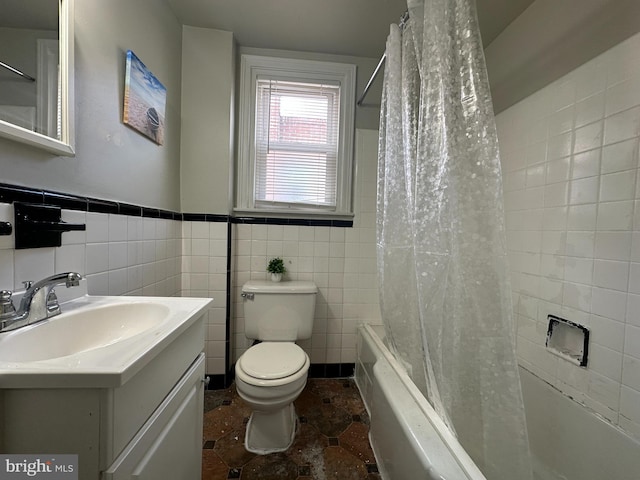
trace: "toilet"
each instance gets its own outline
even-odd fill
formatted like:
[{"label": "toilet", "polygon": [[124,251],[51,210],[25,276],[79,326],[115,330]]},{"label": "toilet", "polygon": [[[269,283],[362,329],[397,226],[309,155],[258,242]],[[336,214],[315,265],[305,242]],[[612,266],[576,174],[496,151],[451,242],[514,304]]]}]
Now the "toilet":
[{"label": "toilet", "polygon": [[259,454],[265,454],[287,450],[293,442],[296,433],[297,419],[293,403],[305,387],[310,361],[308,356],[294,341],[311,337],[314,317],[317,287],[313,282],[302,281],[273,282],[269,281],[249,281],[243,285],[242,292],[244,312],[244,331],[247,338],[261,341],[248,349],[237,361],[235,367],[235,380],[238,394],[253,410],[246,429],[245,450]]}]

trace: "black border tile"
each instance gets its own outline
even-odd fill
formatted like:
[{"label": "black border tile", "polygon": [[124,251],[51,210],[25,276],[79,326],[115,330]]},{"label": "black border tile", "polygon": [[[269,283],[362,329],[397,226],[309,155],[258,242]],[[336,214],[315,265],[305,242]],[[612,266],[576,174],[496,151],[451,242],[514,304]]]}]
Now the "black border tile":
[{"label": "black border tile", "polygon": [[326,220],[320,219],[314,220],[316,219],[311,219],[309,220],[308,221],[308,226],[319,226],[328,227],[332,226],[332,220]]},{"label": "black border tile", "polygon": [[298,476],[301,477],[311,477],[312,474],[310,465],[299,465],[298,468]]},{"label": "black border tile", "polygon": [[225,374],[225,388],[228,388],[232,384],[235,379],[235,367],[234,369],[235,364],[230,364],[230,366],[227,371],[227,374]]},{"label": "black border tile", "polygon": [[0,184],[0,202],[5,203],[11,203],[18,201],[32,203],[43,203],[44,199],[44,192],[41,190],[24,187],[5,184]]},{"label": "black border tile", "polygon": [[83,197],[64,194],[61,193],[44,191],[43,204],[53,205],[65,209],[81,211],[88,211],[88,202],[87,198]]},{"label": "black border tile", "polygon": [[142,207],[142,216],[148,218],[160,218],[160,210],[155,208],[146,207]]},{"label": "black border tile", "polygon": [[[342,363],[338,364],[311,364],[308,373],[308,378],[349,378],[353,376],[355,371],[355,363]],[[207,389],[214,390],[228,388],[234,380],[235,376],[234,365],[231,365],[227,374],[206,374],[210,379]],[[228,341],[229,345],[230,347],[230,341]]]},{"label": "black border tile", "polygon": [[202,213],[183,213],[183,220],[186,221],[206,221],[206,214]]},{"label": "black border tile", "polygon": [[266,222],[264,222],[268,225],[290,225],[290,220],[285,218],[265,218]]},{"label": "black border tile", "polygon": [[209,383],[207,386],[207,390],[216,390],[223,389],[228,387],[228,385],[225,385],[225,374],[207,374],[206,377],[209,377]]},{"label": "black border tile", "polygon": [[162,219],[173,220],[173,212],[165,210],[160,209],[159,212],[159,217]]},{"label": "black border tile", "polygon": [[206,221],[211,222],[220,223],[224,223],[228,222],[230,217],[228,215],[220,214],[206,214]]},{"label": "black border tile", "polygon": [[205,449],[213,449],[215,445],[215,441],[213,440],[209,440],[205,441],[202,448]]},{"label": "black border tile", "polygon": [[266,224],[266,220],[265,218],[257,217],[246,217],[243,216],[239,217],[233,217],[232,219],[232,223],[243,224]]},{"label": "black border tile", "polygon": [[[129,216],[141,216],[153,218],[160,218],[174,220],[182,220],[183,214],[178,212],[107,200],[77,195],[5,184],[0,184],[0,203],[12,203],[16,201],[39,204],[47,204],[70,210],[85,211],[96,213],[113,214],[119,214]],[[220,221],[217,217],[227,218],[227,216],[212,215],[213,221]]]},{"label": "black border tile", "polygon": [[[232,306],[232,299],[231,295],[232,289],[232,254],[233,236],[234,230],[229,217],[227,217],[227,227],[226,272],[226,276],[225,321],[225,336],[226,340],[225,345],[225,367],[228,371],[231,361],[231,328],[232,320],[231,316]],[[230,385],[234,376],[235,370],[225,377],[225,384]]]},{"label": "black border tile", "polygon": [[294,219],[289,219],[289,225],[300,226],[309,226],[308,222],[309,221],[305,219],[301,219],[293,218]]},{"label": "black border tile", "polygon": [[135,216],[139,217],[142,216],[142,207],[136,205],[123,203],[119,203],[119,214],[124,215],[131,216]]},{"label": "black border tile", "polygon": [[308,376],[308,377],[313,378],[325,378],[325,371],[324,364],[311,364],[309,369]]},{"label": "black border tile", "polygon": [[330,226],[337,227],[348,228],[352,228],[353,226],[353,221],[351,220],[332,220],[332,225]]},{"label": "black border tile", "polygon": [[349,228],[353,226],[353,220],[339,220],[317,219],[291,218],[269,217],[231,217],[232,223],[241,224],[256,224],[279,225],[310,226],[335,227]]},{"label": "black border tile", "polygon": [[183,213],[182,216],[183,220],[188,221],[196,221],[218,223],[224,223],[228,222],[230,218],[228,215],[220,214],[191,213]]},{"label": "black border tile", "polygon": [[308,373],[309,378],[343,378],[352,377],[355,371],[355,363],[338,363],[334,364],[311,364]]},{"label": "black border tile", "polygon": [[40,204],[49,204],[66,209],[98,213],[115,214],[184,221],[228,222],[238,224],[280,225],[311,226],[353,227],[353,220],[338,220],[270,217],[232,216],[224,214],[177,212],[161,209],[83,196],[14,185],[0,183],[0,203],[12,203],[17,201]]},{"label": "black border tile", "polygon": [[343,363],[341,364],[340,365],[340,377],[350,377],[354,376],[355,372],[355,363]]},{"label": "black border tile", "polygon": [[104,200],[88,198],[88,211],[96,213],[117,214],[119,213],[119,206],[117,202]]},{"label": "black border tile", "polygon": [[370,464],[366,464],[367,472],[367,473],[371,474],[372,473],[379,473],[378,466],[377,468],[377,464],[373,463],[368,463]]},{"label": "black border tile", "polygon": [[326,364],[325,367],[325,378],[338,378],[340,375],[340,364]]}]

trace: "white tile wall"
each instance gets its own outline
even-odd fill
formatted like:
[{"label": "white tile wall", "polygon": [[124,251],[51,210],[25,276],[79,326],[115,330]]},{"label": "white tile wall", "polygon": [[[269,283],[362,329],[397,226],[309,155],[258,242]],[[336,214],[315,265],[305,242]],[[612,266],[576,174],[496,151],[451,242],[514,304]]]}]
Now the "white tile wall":
[{"label": "white tile wall", "polygon": [[[497,120],[503,167],[508,246],[513,282],[515,315],[518,327],[518,354],[521,363],[548,382],[640,439],[640,232],[640,185],[639,181],[640,112],[640,35],[636,35],[497,116]],[[591,330],[590,359],[586,370],[547,353],[545,345],[547,314],[554,314],[585,325]]]},{"label": "white tile wall", "polygon": [[227,222],[199,222],[183,221],[182,225],[181,240],[182,244],[181,285],[181,296],[205,297],[214,299],[213,305],[209,309],[207,313],[205,338],[206,372],[210,374],[225,374],[226,328],[227,228]]},{"label": "white tile wall", "polygon": [[[169,220],[63,210],[62,220],[71,223],[82,223],[86,225],[86,231],[62,233],[62,247],[14,250],[14,236],[2,237],[0,244],[0,289],[22,290],[22,282],[26,280],[36,281],[56,273],[67,271],[77,271],[87,278],[89,293],[97,295],[152,295],[169,296],[178,295],[180,288],[180,222]],[[0,220],[13,222],[13,205],[0,203]]]}]

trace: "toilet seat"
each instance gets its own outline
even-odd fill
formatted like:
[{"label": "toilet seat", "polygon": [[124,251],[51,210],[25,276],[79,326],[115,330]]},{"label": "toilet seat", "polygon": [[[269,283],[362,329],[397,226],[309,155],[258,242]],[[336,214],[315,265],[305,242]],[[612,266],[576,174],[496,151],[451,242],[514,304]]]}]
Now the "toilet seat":
[{"label": "toilet seat", "polygon": [[302,368],[306,359],[306,354],[299,346],[294,343],[284,342],[262,342],[248,349],[241,357],[239,361],[242,369],[245,373],[255,378],[265,380],[274,380],[290,376],[294,374]]},{"label": "toilet seat", "polygon": [[236,375],[240,376],[243,381],[250,384],[264,386],[270,385],[275,386],[292,382],[307,373],[310,362],[306,353],[297,344],[290,342],[262,342],[248,349],[239,359],[236,366]]}]

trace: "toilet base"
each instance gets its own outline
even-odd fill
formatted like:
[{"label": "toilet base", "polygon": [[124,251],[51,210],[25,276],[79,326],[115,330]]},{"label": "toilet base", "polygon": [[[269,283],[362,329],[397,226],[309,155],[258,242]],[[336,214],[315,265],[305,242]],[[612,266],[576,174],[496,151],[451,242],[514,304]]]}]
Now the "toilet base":
[{"label": "toilet base", "polygon": [[278,452],[286,451],[292,444],[296,435],[297,419],[293,403],[291,403],[280,409],[272,412],[265,412],[255,411],[252,413],[246,428],[245,443],[245,449],[250,452],[262,455]]}]

